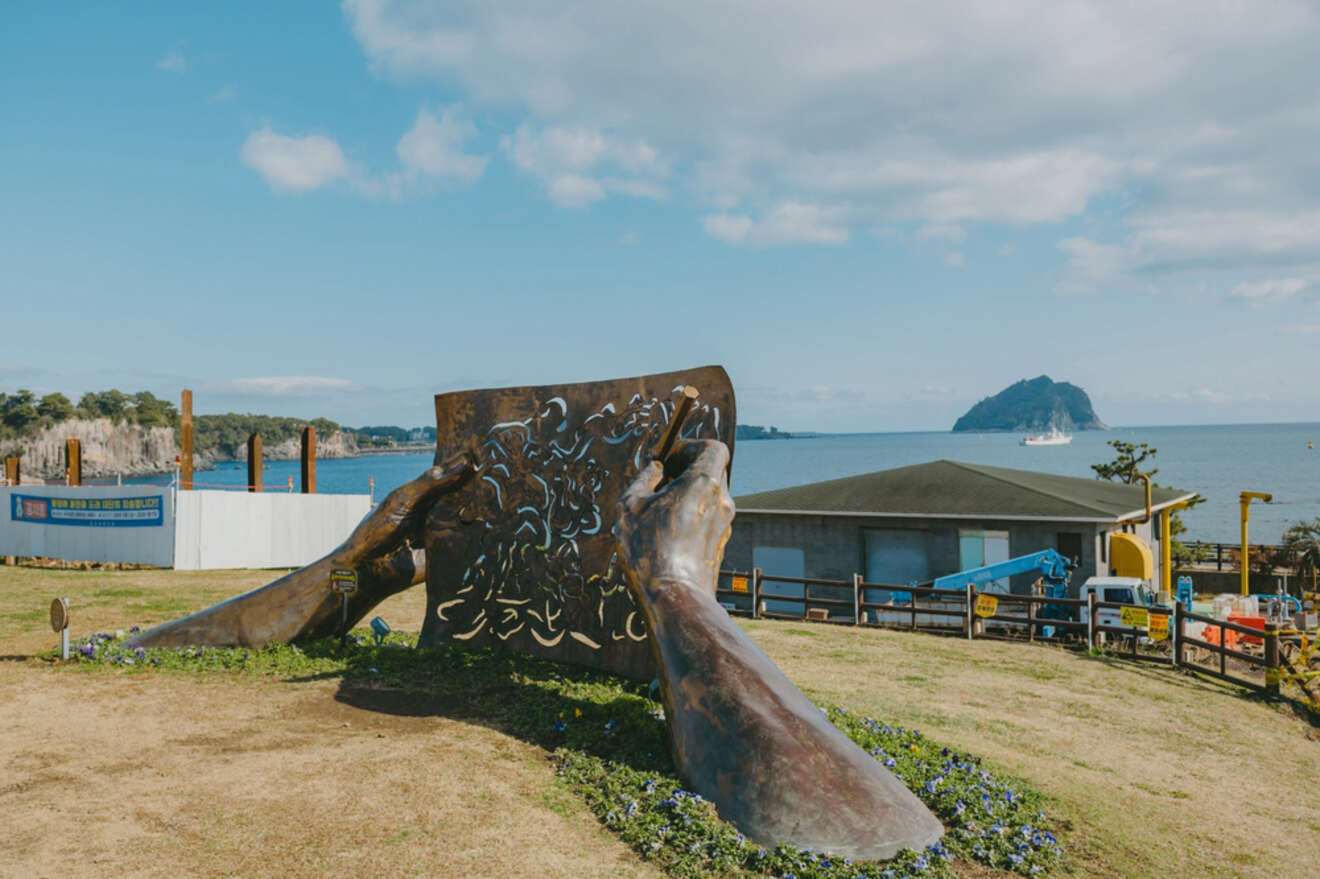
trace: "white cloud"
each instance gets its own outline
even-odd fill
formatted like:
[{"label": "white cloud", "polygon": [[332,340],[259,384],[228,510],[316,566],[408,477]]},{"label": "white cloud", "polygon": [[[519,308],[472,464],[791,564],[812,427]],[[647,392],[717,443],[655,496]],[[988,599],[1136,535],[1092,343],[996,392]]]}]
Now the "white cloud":
[{"label": "white cloud", "polygon": [[212,390],[226,390],[279,396],[360,391],[362,386],[349,380],[331,377],[311,376],[278,376],[274,377],[258,377],[237,379],[207,387]]},{"label": "white cloud", "polygon": [[1296,278],[1288,278],[1239,283],[1230,293],[1231,298],[1240,299],[1254,305],[1284,301],[1292,298],[1308,288],[1310,284],[1307,280]]},{"label": "white cloud", "polygon": [[552,201],[564,207],[580,207],[605,198],[610,194],[661,200],[668,195],[658,181],[669,173],[668,165],[653,147],[641,140],[622,140],[600,131],[587,128],[548,127],[540,130],[524,123],[512,134],[502,138],[500,147],[518,169],[542,180]]},{"label": "white cloud", "polygon": [[395,150],[406,170],[438,178],[447,178],[468,183],[475,181],[483,174],[487,164],[487,158],[463,153],[463,144],[476,135],[476,128],[471,122],[460,119],[452,108],[442,110],[439,119],[426,109],[420,110],[413,126],[399,141]]},{"label": "white cloud", "polygon": [[1123,246],[1104,244],[1079,236],[1058,241],[1057,248],[1069,256],[1063,280],[1056,286],[1056,290],[1066,293],[1095,292],[1101,287],[1111,283],[1128,268],[1128,254]]},{"label": "white cloud", "polygon": [[241,156],[243,163],[258,172],[272,188],[278,191],[301,192],[313,190],[347,176],[349,172],[348,165],[340,148],[334,140],[322,135],[291,137],[278,134],[267,128],[249,134],[242,147]]},{"label": "white cloud", "polygon": [[[701,222],[714,235],[745,244],[779,204],[848,205],[829,239],[852,229],[911,223],[953,227],[974,223],[1051,224],[1076,218],[1105,197],[1120,205],[1126,237],[1113,243],[1122,254],[1075,254],[1084,274],[1120,261],[1119,276],[1145,272],[1195,272],[1250,262],[1291,266],[1319,242],[1320,170],[1312,155],[1320,134],[1320,113],[1310,84],[1320,77],[1320,14],[1314,4],[1285,0],[1216,6],[1212,15],[1196,0],[1152,4],[1092,0],[1040,5],[1019,0],[971,5],[941,0],[895,8],[862,0],[765,0],[751,16],[735,0],[673,0],[658,7],[585,0],[570,15],[534,0],[447,4],[400,0],[344,0],[347,23],[378,74],[401,79],[433,77],[462,90],[470,102],[523,118],[535,144],[508,141],[510,161],[551,188],[563,174],[596,181],[605,196],[626,191],[614,178],[690,193],[711,212]],[[566,187],[579,202],[589,187]]]},{"label": "white cloud", "polygon": [[703,227],[708,235],[724,242],[755,247],[796,244],[843,244],[849,239],[849,229],[842,221],[842,212],[838,209],[797,202],[783,202],[775,206],[757,221],[746,215],[733,215],[726,213],[706,216],[703,220]]},{"label": "white cloud", "polygon": [[604,187],[596,180],[575,174],[560,174],[549,180],[547,187],[551,199],[561,206],[572,207],[581,207],[606,197]]},{"label": "white cloud", "polygon": [[966,231],[962,226],[955,224],[926,224],[917,229],[914,237],[919,241],[924,242],[935,241],[956,244],[963,242],[966,237]]},{"label": "white cloud", "polygon": [[944,257],[943,261],[946,265],[951,267],[960,268],[965,265],[965,256],[960,252],[950,252]]},{"label": "white cloud", "polygon": [[168,52],[156,62],[156,68],[163,71],[174,73],[182,73],[186,71],[188,64],[186,57],[180,52],[176,50]]}]

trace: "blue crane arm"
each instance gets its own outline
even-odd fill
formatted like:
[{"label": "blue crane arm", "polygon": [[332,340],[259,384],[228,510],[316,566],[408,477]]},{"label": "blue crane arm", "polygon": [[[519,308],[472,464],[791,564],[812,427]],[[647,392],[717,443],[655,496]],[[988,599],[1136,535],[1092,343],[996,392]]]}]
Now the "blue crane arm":
[{"label": "blue crane arm", "polygon": [[1039,572],[1041,577],[1053,588],[1062,589],[1068,582],[1073,563],[1052,548],[1005,561],[936,578],[933,582],[933,587],[941,589],[960,589],[969,584],[978,585],[1012,575],[1031,572]]}]

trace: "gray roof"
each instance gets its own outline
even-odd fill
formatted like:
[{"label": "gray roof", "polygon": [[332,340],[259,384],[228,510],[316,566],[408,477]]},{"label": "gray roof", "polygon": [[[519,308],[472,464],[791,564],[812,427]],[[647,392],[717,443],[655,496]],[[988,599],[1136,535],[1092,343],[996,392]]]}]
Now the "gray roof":
[{"label": "gray roof", "polygon": [[[1031,519],[1083,521],[1115,521],[1144,516],[1145,500],[1144,486],[943,460],[736,497],[739,512],[845,514],[908,517]],[[1152,510],[1195,497],[1195,493],[1163,488],[1152,488]]]}]

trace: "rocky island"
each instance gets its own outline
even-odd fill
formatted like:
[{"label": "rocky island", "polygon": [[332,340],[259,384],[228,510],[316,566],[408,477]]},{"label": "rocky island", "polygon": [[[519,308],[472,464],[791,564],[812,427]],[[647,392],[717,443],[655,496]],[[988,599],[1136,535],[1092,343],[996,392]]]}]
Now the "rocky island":
[{"label": "rocky island", "polygon": [[976,431],[980,432],[1005,431],[1040,433],[1055,431],[1066,433],[1084,430],[1104,430],[1107,426],[1097,417],[1086,391],[1068,382],[1055,382],[1043,375],[1033,379],[1019,381],[993,396],[983,399],[956,421],[953,432]]}]

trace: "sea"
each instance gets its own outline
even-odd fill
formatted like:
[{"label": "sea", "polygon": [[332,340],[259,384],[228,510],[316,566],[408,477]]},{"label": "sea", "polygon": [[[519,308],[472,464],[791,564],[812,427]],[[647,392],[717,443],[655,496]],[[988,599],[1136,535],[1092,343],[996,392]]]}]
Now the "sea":
[{"label": "sea", "polygon": [[[1089,478],[1095,475],[1090,466],[1115,458],[1109,440],[1145,443],[1156,449],[1154,483],[1200,494],[1206,502],[1179,514],[1188,529],[1182,539],[1229,543],[1240,541],[1238,496],[1241,489],[1273,493],[1272,504],[1253,503],[1250,515],[1250,540],[1254,543],[1277,543],[1288,526],[1320,517],[1320,450],[1307,448],[1311,440],[1320,443],[1320,422],[1318,423],[1126,427],[1075,433],[1071,444],[1063,446],[1022,446],[1018,434],[997,433],[907,432],[818,435],[787,439],[738,441],[731,478],[734,496],[943,459]],[[431,466],[430,454],[400,454],[317,461],[317,491],[332,493],[374,493],[376,501]],[[199,488],[237,488],[246,482],[246,465],[229,463],[195,475]],[[299,483],[299,461],[270,461],[263,477],[267,492]],[[139,481],[155,482],[161,477],[148,477]]]}]

